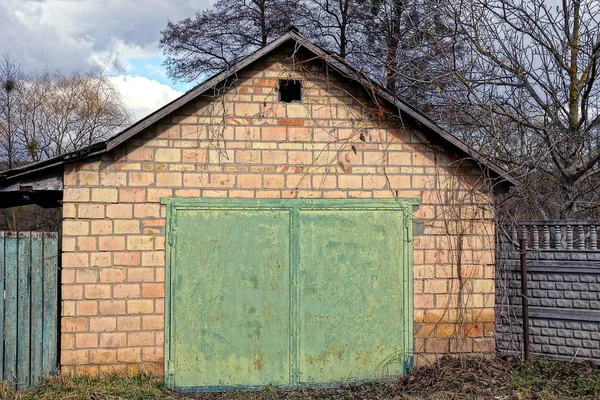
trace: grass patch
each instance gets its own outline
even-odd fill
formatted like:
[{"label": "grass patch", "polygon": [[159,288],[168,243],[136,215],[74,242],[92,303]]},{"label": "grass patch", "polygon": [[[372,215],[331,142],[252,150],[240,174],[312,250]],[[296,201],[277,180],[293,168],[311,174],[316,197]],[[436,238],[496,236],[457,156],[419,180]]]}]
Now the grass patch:
[{"label": "grass patch", "polygon": [[525,364],[517,364],[511,372],[510,388],[515,391],[535,400],[540,399],[587,398],[600,399],[600,366],[589,363],[563,363],[537,359],[532,362]]},{"label": "grass patch", "polygon": [[0,391],[0,398],[8,400],[91,400],[169,400],[173,399],[164,386],[161,380],[147,374],[141,374],[129,377],[113,375],[102,378],[59,376],[46,379],[43,383],[36,387],[25,391],[17,392],[9,390],[5,384]]},{"label": "grass patch", "polygon": [[46,400],[151,400],[219,400],[223,399],[242,400],[306,400],[335,399],[344,400],[357,399],[434,400],[480,399],[523,400],[600,399],[600,367],[592,364],[563,363],[536,359],[526,364],[510,359],[456,358],[445,357],[433,365],[416,369],[411,375],[398,380],[352,385],[328,389],[309,389],[283,392],[271,386],[260,392],[237,391],[222,393],[201,393],[191,394],[171,393],[164,386],[161,380],[149,375],[140,375],[125,377],[115,375],[104,378],[94,378],[61,376],[50,378],[38,387],[16,393],[5,384],[0,386],[0,399],[13,400],[41,399]]}]

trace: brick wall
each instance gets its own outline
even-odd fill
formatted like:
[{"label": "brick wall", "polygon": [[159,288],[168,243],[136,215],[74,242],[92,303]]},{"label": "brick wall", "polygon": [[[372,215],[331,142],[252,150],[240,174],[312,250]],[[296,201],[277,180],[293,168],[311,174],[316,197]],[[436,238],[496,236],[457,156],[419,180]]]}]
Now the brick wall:
[{"label": "brick wall", "polygon": [[[591,249],[556,249],[532,249],[529,240],[528,263],[528,294],[530,310],[530,340],[532,353],[537,356],[552,359],[600,362],[600,251]],[[523,347],[522,310],[520,263],[520,254],[515,242],[509,237],[499,234],[497,265],[497,348],[500,354],[521,356]]]},{"label": "brick wall", "polygon": [[[61,364],[63,372],[96,373],[135,371],[143,367],[162,374],[164,290],[165,208],[158,203],[161,197],[254,198],[420,198],[423,204],[415,211],[414,268],[416,364],[450,351],[492,352],[494,348],[494,303],[493,228],[489,194],[480,171],[468,162],[456,163],[456,159],[428,143],[421,133],[370,100],[368,94],[348,85],[341,78],[314,62],[291,62],[287,51],[252,65],[217,90],[180,109],[100,159],[68,166],[65,173],[63,244]],[[303,103],[287,104],[278,102],[277,79],[303,79]],[[297,61],[304,55],[296,53]]]}]

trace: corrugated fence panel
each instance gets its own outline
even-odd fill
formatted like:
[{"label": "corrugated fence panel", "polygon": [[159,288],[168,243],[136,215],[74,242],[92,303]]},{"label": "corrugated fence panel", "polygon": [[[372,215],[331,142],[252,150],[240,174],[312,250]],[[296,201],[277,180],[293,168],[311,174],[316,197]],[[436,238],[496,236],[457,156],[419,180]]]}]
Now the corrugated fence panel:
[{"label": "corrugated fence panel", "polygon": [[0,296],[0,324],[2,340],[0,344],[0,378],[9,382],[12,387],[20,390],[39,383],[46,376],[51,375],[56,371],[58,345],[57,341],[58,317],[57,303],[58,287],[58,235],[54,233],[22,232],[0,232],[0,284],[3,289],[4,296]]}]

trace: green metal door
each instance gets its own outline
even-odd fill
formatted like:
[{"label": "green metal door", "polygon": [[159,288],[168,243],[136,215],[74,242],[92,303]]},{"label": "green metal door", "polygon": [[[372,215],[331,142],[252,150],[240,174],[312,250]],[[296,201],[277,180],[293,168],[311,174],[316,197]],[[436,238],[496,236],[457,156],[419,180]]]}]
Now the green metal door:
[{"label": "green metal door", "polygon": [[270,385],[290,388],[394,377],[404,375],[412,362],[412,264],[410,246],[410,202],[382,201],[163,199],[168,206],[166,322],[165,327],[165,375],[168,386],[180,390],[218,390],[228,388],[258,388]]},{"label": "green metal door", "polygon": [[332,382],[356,381],[402,375],[404,371],[404,314],[403,289],[404,214],[392,211],[352,210],[308,210],[300,209],[299,313],[299,383],[311,383],[322,384]]}]

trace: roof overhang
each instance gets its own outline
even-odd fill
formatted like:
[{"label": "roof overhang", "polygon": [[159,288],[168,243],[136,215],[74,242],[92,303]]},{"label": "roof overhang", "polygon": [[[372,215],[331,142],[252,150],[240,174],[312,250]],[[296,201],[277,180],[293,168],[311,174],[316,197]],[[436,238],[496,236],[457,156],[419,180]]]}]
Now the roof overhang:
[{"label": "roof overhang", "polygon": [[63,184],[64,168],[61,166],[56,166],[52,168],[30,173],[22,176],[4,180],[0,180],[0,208],[7,208],[15,206],[33,204],[37,204],[45,208],[60,207],[63,196]]}]

